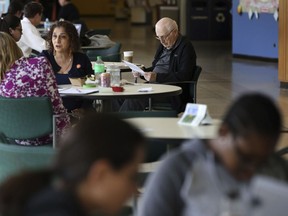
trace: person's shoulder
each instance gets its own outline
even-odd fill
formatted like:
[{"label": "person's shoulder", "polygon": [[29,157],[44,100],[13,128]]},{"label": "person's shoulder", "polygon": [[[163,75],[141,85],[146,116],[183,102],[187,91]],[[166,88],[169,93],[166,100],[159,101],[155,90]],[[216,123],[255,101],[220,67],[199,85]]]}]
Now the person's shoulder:
[{"label": "person's shoulder", "polygon": [[43,50],[40,54],[39,56],[41,56],[49,57],[53,54],[48,51],[48,50]]},{"label": "person's shoulder", "polygon": [[51,68],[49,60],[44,56],[38,56],[34,57],[30,57],[26,58],[27,62],[27,66],[32,66],[34,67],[30,69],[34,70],[35,68],[35,67],[41,71],[43,71],[47,73],[51,71],[50,70],[46,70]]},{"label": "person's shoulder", "polygon": [[29,201],[27,206],[27,210],[25,215],[33,216],[34,215],[55,215],[59,216],[78,215],[84,215],[80,206],[77,202],[73,195],[67,192],[63,191],[56,190],[49,187],[41,191],[34,196]]},{"label": "person's shoulder", "polygon": [[180,38],[181,36],[180,40],[181,42],[187,45],[193,46],[191,40],[186,36],[181,35]]},{"label": "person's shoulder", "polygon": [[183,169],[184,171],[189,167],[192,165],[194,160],[197,160],[198,156],[204,153],[205,152],[205,148],[204,143],[200,140],[192,140],[184,143],[178,148],[173,151],[169,152],[169,154],[163,157],[163,169],[171,167],[176,170]]},{"label": "person's shoulder", "polygon": [[90,61],[88,56],[84,53],[80,52],[74,52],[73,54],[73,58],[77,59],[81,61],[81,60],[84,61],[82,60],[89,61]]}]

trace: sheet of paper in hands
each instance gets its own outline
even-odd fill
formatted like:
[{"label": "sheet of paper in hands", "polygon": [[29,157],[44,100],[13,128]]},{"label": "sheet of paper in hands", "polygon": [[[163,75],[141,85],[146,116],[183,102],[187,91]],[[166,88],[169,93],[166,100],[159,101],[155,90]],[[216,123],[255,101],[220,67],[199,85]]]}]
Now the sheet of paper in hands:
[{"label": "sheet of paper in hands", "polygon": [[252,181],[251,187],[249,191],[254,198],[253,202],[254,206],[253,212],[252,216],[269,216],[273,215],[282,216],[286,216],[288,211],[287,198],[288,200],[288,184],[284,182],[279,181],[275,179],[264,176],[256,176]]},{"label": "sheet of paper in hands", "polygon": [[213,123],[212,122],[212,120],[208,113],[207,106],[208,105],[198,104],[188,103],[186,106],[185,111],[181,118],[178,122],[179,124],[195,126],[199,126],[201,124],[205,125]]},{"label": "sheet of paper in hands", "polygon": [[141,68],[134,64],[127,61],[124,61],[123,59],[123,61],[132,71],[137,72],[138,72],[143,76],[145,73]]}]

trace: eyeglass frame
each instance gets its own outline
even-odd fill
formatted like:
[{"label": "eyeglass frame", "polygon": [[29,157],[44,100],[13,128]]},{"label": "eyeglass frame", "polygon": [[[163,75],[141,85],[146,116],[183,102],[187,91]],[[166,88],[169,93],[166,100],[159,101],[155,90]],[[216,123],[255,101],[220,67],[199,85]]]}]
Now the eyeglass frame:
[{"label": "eyeglass frame", "polygon": [[[176,28],[173,28],[168,34],[161,36],[155,36],[156,39],[160,41],[162,40],[163,41],[167,39],[170,35]],[[162,38],[164,39],[161,39]]]}]

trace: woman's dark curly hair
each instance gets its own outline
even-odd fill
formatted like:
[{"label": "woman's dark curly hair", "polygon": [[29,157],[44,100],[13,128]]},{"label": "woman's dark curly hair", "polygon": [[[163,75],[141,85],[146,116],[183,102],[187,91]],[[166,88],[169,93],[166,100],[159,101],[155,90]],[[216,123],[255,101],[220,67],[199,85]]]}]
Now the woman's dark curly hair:
[{"label": "woman's dark curly hair", "polygon": [[65,21],[59,21],[52,25],[52,26],[49,32],[48,31],[47,40],[48,50],[52,53],[54,53],[54,49],[53,45],[52,40],[53,33],[55,28],[63,28],[66,33],[67,33],[69,40],[70,51],[73,53],[74,52],[78,52],[80,49],[80,40],[78,34],[78,33],[75,27],[71,22]]}]

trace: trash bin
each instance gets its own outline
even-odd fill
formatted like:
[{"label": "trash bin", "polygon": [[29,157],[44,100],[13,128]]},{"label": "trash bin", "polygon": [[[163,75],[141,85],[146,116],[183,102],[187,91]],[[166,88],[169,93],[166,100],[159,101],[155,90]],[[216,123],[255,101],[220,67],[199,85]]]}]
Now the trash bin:
[{"label": "trash bin", "polygon": [[231,39],[232,31],[232,17],[230,12],[231,6],[231,2],[227,0],[214,0],[212,3],[211,25],[211,39],[220,40],[229,40]]},{"label": "trash bin", "polygon": [[186,28],[187,36],[192,40],[226,40],[231,38],[232,26],[231,28],[232,18],[230,12],[231,4],[231,0],[191,0],[187,2],[187,20],[186,24],[187,24]]},{"label": "trash bin", "polygon": [[205,40],[209,39],[210,35],[210,29],[209,31],[210,21],[210,17],[209,0],[189,0],[191,1],[187,1],[187,19],[188,19],[186,23],[187,25],[186,30],[187,34],[191,40]]}]

